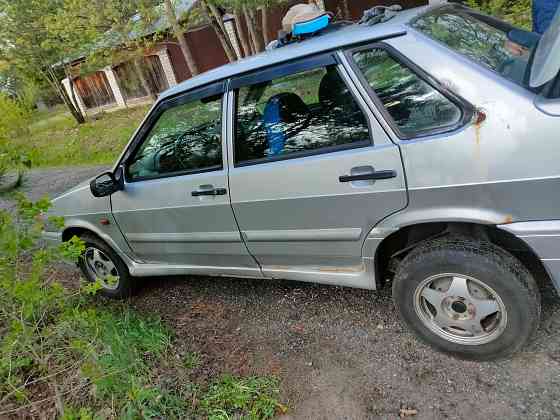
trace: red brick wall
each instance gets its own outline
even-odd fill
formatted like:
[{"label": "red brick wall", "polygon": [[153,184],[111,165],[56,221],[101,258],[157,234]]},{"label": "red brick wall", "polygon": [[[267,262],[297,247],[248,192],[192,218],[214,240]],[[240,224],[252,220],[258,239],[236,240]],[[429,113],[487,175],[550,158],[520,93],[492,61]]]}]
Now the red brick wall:
[{"label": "red brick wall", "polygon": [[[194,59],[198,66],[199,72],[203,72],[222,65],[228,62],[227,57],[213,28],[209,26],[206,26],[186,33],[187,42],[191,48]],[[191,77],[191,75],[179,45],[175,38],[170,38],[166,43],[171,61],[173,65],[176,78],[179,83]]]}]

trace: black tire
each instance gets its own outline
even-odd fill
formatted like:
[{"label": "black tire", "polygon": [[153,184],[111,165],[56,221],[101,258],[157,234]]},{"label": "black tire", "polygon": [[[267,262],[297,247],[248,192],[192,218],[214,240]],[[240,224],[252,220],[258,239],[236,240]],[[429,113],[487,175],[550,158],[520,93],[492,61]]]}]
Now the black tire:
[{"label": "black tire", "polygon": [[[393,299],[402,319],[419,337],[431,346],[460,358],[474,360],[491,360],[505,357],[517,351],[527,343],[537,329],[540,319],[540,294],[533,276],[515,257],[503,249],[485,241],[459,237],[446,237],[423,242],[410,252],[399,265],[393,283]],[[424,290],[427,279],[442,273],[454,273],[479,280],[495,292],[505,307],[506,321],[500,324],[499,334],[489,342],[478,344],[457,343],[443,337],[428,326],[429,321],[423,320],[417,308],[423,305],[414,303],[422,300],[420,291]]]},{"label": "black tire", "polygon": [[[104,255],[110,259],[119,275],[118,283],[115,288],[103,287],[99,292],[104,296],[115,299],[121,299],[129,297],[133,295],[136,289],[136,284],[130,274],[126,265],[118,255],[105,242],[95,235],[86,233],[79,236],[85,243],[86,250],[95,248],[101,251]],[[92,282],[96,281],[96,277],[88,268],[84,254],[79,260],[78,265],[87,281]]]}]

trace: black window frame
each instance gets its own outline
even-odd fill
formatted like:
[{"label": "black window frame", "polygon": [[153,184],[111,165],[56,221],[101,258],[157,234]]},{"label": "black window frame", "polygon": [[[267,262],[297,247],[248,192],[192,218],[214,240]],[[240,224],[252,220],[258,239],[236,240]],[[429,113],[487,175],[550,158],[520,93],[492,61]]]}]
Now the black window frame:
[{"label": "black window frame", "polygon": [[357,104],[363,112],[367,122],[369,138],[367,140],[346,144],[290,153],[283,155],[248,160],[240,162],[236,162],[236,150],[238,115],[238,104],[239,88],[249,86],[287,76],[332,65],[338,66],[342,64],[336,54],[338,49],[324,53],[289,61],[266,68],[257,70],[250,73],[231,78],[229,83],[228,90],[233,92],[233,99],[232,114],[233,122],[232,145],[233,154],[232,159],[233,167],[235,168],[308,157],[342,151],[374,146],[373,129],[369,116],[370,111],[358,98],[354,86],[349,86],[348,82],[341,73],[341,78],[348,88]]},{"label": "black window frame", "polygon": [[223,117],[224,111],[224,95],[227,91],[226,86],[226,81],[219,81],[206,86],[196,88],[165,99],[158,103],[146,118],[138,130],[132,141],[119,162],[117,166],[123,166],[124,179],[126,183],[131,183],[166,178],[212,172],[223,170],[227,162],[224,162],[226,155],[221,152],[222,164],[200,169],[170,172],[158,175],[138,177],[133,179],[129,176],[128,169],[128,162],[135,154],[148,138],[152,129],[157,123],[162,114],[169,109],[181,105],[198,100],[215,96],[221,95],[220,102],[220,113],[221,131],[220,140],[222,151],[224,147],[223,129],[225,122]]},{"label": "black window frame", "polygon": [[[462,128],[471,122],[476,111],[476,107],[459,95],[440,82],[409,59],[394,47],[384,42],[376,42],[365,44],[355,47],[351,47],[344,50],[344,54],[352,70],[358,78],[383,118],[401,141],[408,141],[440,134],[450,133]],[[409,134],[403,133],[378,96],[370,85],[352,56],[356,53],[374,49],[381,49],[387,52],[390,57],[413,72],[418,78],[425,82],[439,93],[458,107],[462,114],[458,122],[450,125],[431,129],[422,130]]]}]

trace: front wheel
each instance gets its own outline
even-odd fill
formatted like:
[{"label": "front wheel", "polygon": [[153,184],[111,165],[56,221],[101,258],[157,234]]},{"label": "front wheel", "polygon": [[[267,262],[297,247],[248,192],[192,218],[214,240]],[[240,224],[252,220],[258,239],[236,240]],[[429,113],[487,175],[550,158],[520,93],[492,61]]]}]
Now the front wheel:
[{"label": "front wheel", "polygon": [[85,250],[79,260],[78,265],[87,281],[92,282],[98,281],[101,286],[100,293],[107,297],[118,299],[129,297],[133,294],[135,285],[126,265],[122,260],[106,243],[96,236],[91,234],[85,234],[80,237],[85,242]]},{"label": "front wheel", "polygon": [[512,255],[491,243],[462,238],[445,238],[427,241],[413,250],[399,265],[393,284],[393,298],[403,320],[427,343],[441,350],[462,358],[478,360],[489,360],[504,357],[520,349],[529,339],[537,328],[540,316],[540,295],[534,279],[528,270]]}]

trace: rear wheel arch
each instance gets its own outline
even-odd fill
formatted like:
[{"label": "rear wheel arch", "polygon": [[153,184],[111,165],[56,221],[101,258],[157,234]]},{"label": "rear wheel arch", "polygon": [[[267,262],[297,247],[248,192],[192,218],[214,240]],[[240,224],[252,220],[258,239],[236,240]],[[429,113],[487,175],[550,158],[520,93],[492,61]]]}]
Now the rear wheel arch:
[{"label": "rear wheel arch", "polygon": [[474,223],[452,222],[431,222],[405,226],[383,239],[376,249],[374,258],[376,283],[378,288],[383,287],[387,281],[391,279],[397,264],[411,251],[425,241],[434,237],[457,234],[475,239],[484,239],[505,250],[517,258],[531,273],[536,278],[544,279],[550,285],[554,284],[542,262],[532,248],[521,239],[511,233],[492,225],[487,225]]}]

